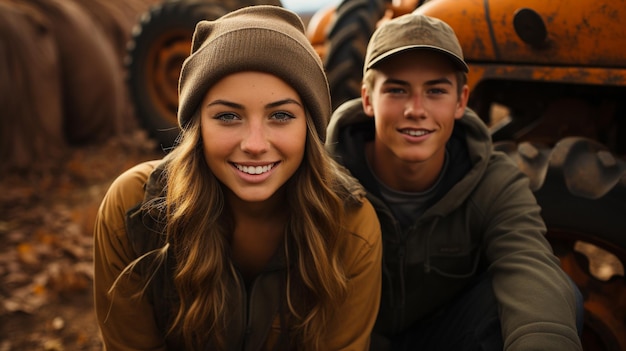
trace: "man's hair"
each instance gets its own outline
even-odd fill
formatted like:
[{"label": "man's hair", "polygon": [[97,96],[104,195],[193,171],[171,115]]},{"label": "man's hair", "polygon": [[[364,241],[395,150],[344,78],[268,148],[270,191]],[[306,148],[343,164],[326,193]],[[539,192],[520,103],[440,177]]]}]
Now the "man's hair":
[{"label": "man's hair", "polygon": [[[364,74],[362,82],[368,90],[368,94],[372,91],[374,86],[375,74],[374,74],[378,69],[374,67],[375,68],[368,69]],[[457,84],[457,93],[459,99],[463,88],[467,83],[467,73],[461,70],[456,69],[455,73]]]}]

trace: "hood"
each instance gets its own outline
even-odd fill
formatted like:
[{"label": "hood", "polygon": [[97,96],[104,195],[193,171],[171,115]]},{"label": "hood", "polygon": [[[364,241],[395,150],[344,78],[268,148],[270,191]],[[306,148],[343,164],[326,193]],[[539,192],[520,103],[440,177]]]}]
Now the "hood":
[{"label": "hood", "polygon": [[[456,121],[452,137],[446,146],[451,159],[449,171],[442,180],[442,190],[434,200],[434,204],[423,216],[432,215],[443,216],[456,207],[468,197],[479,182],[486,169],[492,153],[492,146],[491,137],[486,126],[473,110],[468,108],[462,118]],[[332,115],[327,130],[326,148],[337,161],[342,164],[357,178],[370,193],[376,196],[381,196],[374,177],[369,170],[365,156],[365,144],[373,139],[375,134],[374,118],[367,116],[362,109],[361,97],[348,101],[337,108]]]}]

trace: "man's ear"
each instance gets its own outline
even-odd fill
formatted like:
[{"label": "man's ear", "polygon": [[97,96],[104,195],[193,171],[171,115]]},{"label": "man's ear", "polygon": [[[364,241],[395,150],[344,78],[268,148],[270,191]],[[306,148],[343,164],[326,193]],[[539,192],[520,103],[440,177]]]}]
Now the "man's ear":
[{"label": "man's ear", "polygon": [[361,94],[363,110],[367,116],[372,117],[374,117],[374,111],[370,95],[367,88],[365,84],[363,84],[361,90]]},{"label": "man's ear", "polygon": [[455,119],[459,119],[462,118],[465,113],[465,110],[467,106],[469,95],[469,89],[468,85],[464,85],[462,89],[461,90],[457,104],[457,108],[455,112]]}]

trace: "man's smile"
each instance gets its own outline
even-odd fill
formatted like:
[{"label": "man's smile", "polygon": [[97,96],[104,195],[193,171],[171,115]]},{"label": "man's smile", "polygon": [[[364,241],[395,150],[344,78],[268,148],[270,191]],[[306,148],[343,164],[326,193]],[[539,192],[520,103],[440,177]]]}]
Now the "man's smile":
[{"label": "man's smile", "polygon": [[427,130],[423,130],[407,129],[402,129],[398,131],[402,132],[401,133],[417,137],[426,135],[433,132]]}]

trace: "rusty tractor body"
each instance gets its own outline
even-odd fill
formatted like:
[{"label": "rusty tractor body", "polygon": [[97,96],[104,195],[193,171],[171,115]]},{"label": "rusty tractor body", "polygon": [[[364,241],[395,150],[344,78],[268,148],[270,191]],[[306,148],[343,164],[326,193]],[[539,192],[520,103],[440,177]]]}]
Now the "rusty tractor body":
[{"label": "rusty tractor body", "polygon": [[[626,350],[626,280],[623,275],[626,258],[626,70],[626,0],[528,0],[343,0],[336,5],[320,8],[308,21],[309,38],[323,60],[328,77],[334,107],[360,95],[363,63],[366,45],[376,27],[390,18],[414,11],[444,20],[454,29],[460,41],[469,67],[470,107],[476,111],[490,128],[495,147],[507,153],[529,177],[548,229],[548,237],[565,270],[580,288],[585,298],[585,325],[582,338],[584,350]],[[130,45],[130,90],[135,92],[134,101],[144,125],[164,145],[172,142],[178,132],[175,121],[176,82],[182,61],[189,53],[191,33],[198,19],[215,17],[246,3],[191,0],[168,0],[144,17]],[[162,130],[172,130],[171,134],[165,136]]]}]

